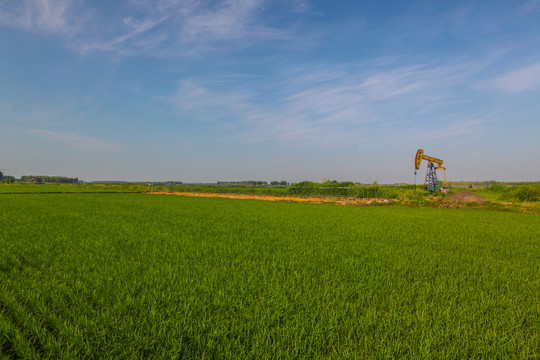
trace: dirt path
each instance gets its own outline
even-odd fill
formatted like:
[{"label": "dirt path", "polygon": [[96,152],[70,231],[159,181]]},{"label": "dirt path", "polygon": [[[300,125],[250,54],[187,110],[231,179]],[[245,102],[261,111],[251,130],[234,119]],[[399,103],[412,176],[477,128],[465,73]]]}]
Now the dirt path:
[{"label": "dirt path", "polygon": [[205,197],[214,197],[234,199],[249,199],[254,200],[275,201],[296,202],[326,204],[346,205],[353,206],[365,206],[376,203],[387,203],[390,201],[397,201],[393,199],[364,199],[350,198],[328,197],[303,197],[283,196],[261,195],[237,194],[209,193],[185,192],[152,192],[149,194],[158,194],[182,196]]},{"label": "dirt path", "polygon": [[[315,196],[311,197],[280,196],[266,195],[234,194],[214,193],[192,192],[150,192],[147,194],[154,194],[184,196],[201,197],[206,197],[253,200],[274,201],[295,202],[319,204],[328,204],[350,206],[367,206],[379,204],[388,204],[400,201],[396,199],[366,199],[335,197],[319,197]],[[423,206],[409,202],[402,203],[403,206],[420,207],[447,208],[459,209],[464,208],[472,208],[520,212],[530,213],[540,215],[536,208],[536,203],[526,204],[516,204],[496,202],[471,203],[463,202],[433,201],[437,199],[431,199],[428,204]]]}]

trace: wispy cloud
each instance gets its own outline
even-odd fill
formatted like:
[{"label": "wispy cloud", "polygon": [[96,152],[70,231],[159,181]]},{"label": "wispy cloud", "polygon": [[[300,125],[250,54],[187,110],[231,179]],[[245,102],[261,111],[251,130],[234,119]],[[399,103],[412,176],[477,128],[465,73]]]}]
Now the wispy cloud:
[{"label": "wispy cloud", "polygon": [[43,138],[53,141],[66,143],[72,146],[73,148],[86,151],[101,152],[111,153],[112,152],[122,152],[126,150],[124,146],[104,141],[103,140],[91,137],[83,136],[67,132],[57,132],[40,129],[31,129],[32,132]]},{"label": "wispy cloud", "polygon": [[526,91],[533,90],[540,88],[540,63],[536,63],[525,67],[519,68],[497,78],[491,82],[491,85],[497,89],[506,93],[513,94],[521,93]]},{"label": "wispy cloud", "polygon": [[[109,51],[120,52],[126,55],[134,54],[145,49],[151,49],[156,45],[162,42],[166,39],[166,34],[162,33],[150,37],[146,36],[142,39],[138,37],[147,33],[166,20],[166,16],[155,20],[151,19],[147,19],[143,21],[139,21],[131,18],[125,18],[122,21],[126,28],[122,34],[111,38],[79,43],[72,43],[72,46],[77,47],[82,53],[86,53],[90,51]],[[133,47],[132,41],[136,44]]]},{"label": "wispy cloud", "polygon": [[[272,26],[265,21],[265,7],[272,4],[267,0],[224,0],[212,3],[189,0],[182,1],[166,0],[132,0],[122,3],[122,12],[105,13],[108,7],[99,8],[90,1],[76,2],[72,0],[22,0],[14,2],[0,2],[0,25],[17,28],[22,30],[54,34],[62,37],[68,47],[84,53],[92,51],[106,51],[129,55],[139,55],[157,57],[195,56],[211,51],[232,49],[266,41],[291,39],[291,30],[282,27]],[[283,4],[285,11],[294,12],[306,7],[304,1],[298,0]],[[117,3],[108,4],[114,7]]]},{"label": "wispy cloud", "polygon": [[434,128],[431,126],[427,126],[423,129],[414,129],[407,133],[394,134],[395,137],[401,137],[405,136],[409,139],[419,142],[429,139],[431,141],[452,139],[453,138],[461,138],[469,136],[475,136],[482,133],[486,119],[482,118],[474,118],[472,119],[460,119],[449,122],[445,125]]},{"label": "wispy cloud", "polygon": [[17,1],[5,1],[0,4],[0,24],[6,26],[14,27],[23,30],[35,32],[58,33],[65,34],[69,31],[74,31],[74,19],[68,17],[73,15],[68,13],[73,4],[73,0],[21,0]]},{"label": "wispy cloud", "polygon": [[[437,116],[438,106],[454,101],[451,89],[464,81],[463,71],[471,65],[467,62],[461,64],[433,66],[426,65],[406,66],[390,69],[384,68],[344,66],[333,67],[316,66],[301,68],[292,68],[279,79],[264,88],[244,85],[240,88],[229,87],[221,89],[213,83],[206,84],[204,80],[192,80],[180,82],[178,89],[169,99],[180,117],[206,121],[218,125],[237,126],[243,139],[254,141],[277,140],[300,143],[342,145],[374,140],[385,133],[389,134],[396,123],[407,123],[408,127],[417,126],[413,120],[406,118],[407,114],[415,113],[418,117]],[[460,136],[462,127],[457,124],[455,128],[447,129],[446,136]]]},{"label": "wispy cloud", "polygon": [[244,111],[249,111],[253,98],[252,94],[241,92],[240,90],[224,91],[216,91],[198,82],[190,80],[181,81],[177,90],[169,99],[180,115],[191,118],[198,121],[211,122],[226,122],[233,113],[240,114]]},{"label": "wispy cloud", "polygon": [[[244,1],[228,1],[215,8],[192,11],[185,19],[185,23],[182,33],[182,41],[191,42],[201,38],[211,40],[232,39],[246,36],[246,29],[254,19],[255,10],[262,5],[262,1],[258,0],[246,0]],[[258,29],[254,25],[253,29],[260,31],[265,28]]]}]

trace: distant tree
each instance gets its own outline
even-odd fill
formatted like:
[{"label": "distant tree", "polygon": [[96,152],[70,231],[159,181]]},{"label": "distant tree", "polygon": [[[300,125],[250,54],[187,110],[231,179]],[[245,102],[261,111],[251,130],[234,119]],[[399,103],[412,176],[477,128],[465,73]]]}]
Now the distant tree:
[{"label": "distant tree", "polygon": [[21,181],[25,182],[42,183],[76,183],[80,180],[77,178],[73,178],[58,176],[33,175],[24,175],[21,177]]},{"label": "distant tree", "polygon": [[310,181],[306,180],[295,184],[293,185],[300,187],[313,187],[320,186],[320,184]]},{"label": "distant tree", "polygon": [[248,180],[246,181],[219,181],[218,180],[217,185],[224,186],[264,186],[268,185],[266,181],[260,181]]},{"label": "distant tree", "polygon": [[283,180],[281,181],[271,181],[270,184],[272,186],[286,186],[287,184],[287,182]]},{"label": "distant tree", "polygon": [[0,180],[3,180],[3,174],[0,170]]}]

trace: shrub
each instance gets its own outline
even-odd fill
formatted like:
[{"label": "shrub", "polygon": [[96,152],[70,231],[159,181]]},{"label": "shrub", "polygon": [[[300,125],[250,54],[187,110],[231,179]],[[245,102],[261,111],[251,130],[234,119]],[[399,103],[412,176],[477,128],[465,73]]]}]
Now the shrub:
[{"label": "shrub", "polygon": [[495,184],[486,188],[485,190],[496,193],[503,193],[509,190],[510,189],[506,186],[502,184]]},{"label": "shrub", "polygon": [[540,201],[540,184],[533,184],[531,185],[524,185],[510,189],[509,191],[505,192],[501,198],[502,200],[517,201],[525,202],[526,201],[535,202]]}]

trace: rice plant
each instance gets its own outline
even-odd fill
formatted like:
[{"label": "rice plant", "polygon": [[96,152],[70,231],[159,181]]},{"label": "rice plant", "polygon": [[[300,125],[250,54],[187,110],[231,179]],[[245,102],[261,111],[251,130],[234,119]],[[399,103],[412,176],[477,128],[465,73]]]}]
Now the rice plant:
[{"label": "rice plant", "polygon": [[272,358],[534,358],[540,356],[540,221],[537,215],[476,210],[386,207],[346,207],[306,204],[138,194],[38,194],[30,196],[0,195],[0,354],[5,358],[114,358],[123,359],[146,358],[172,359],[185,358],[247,359]]}]

